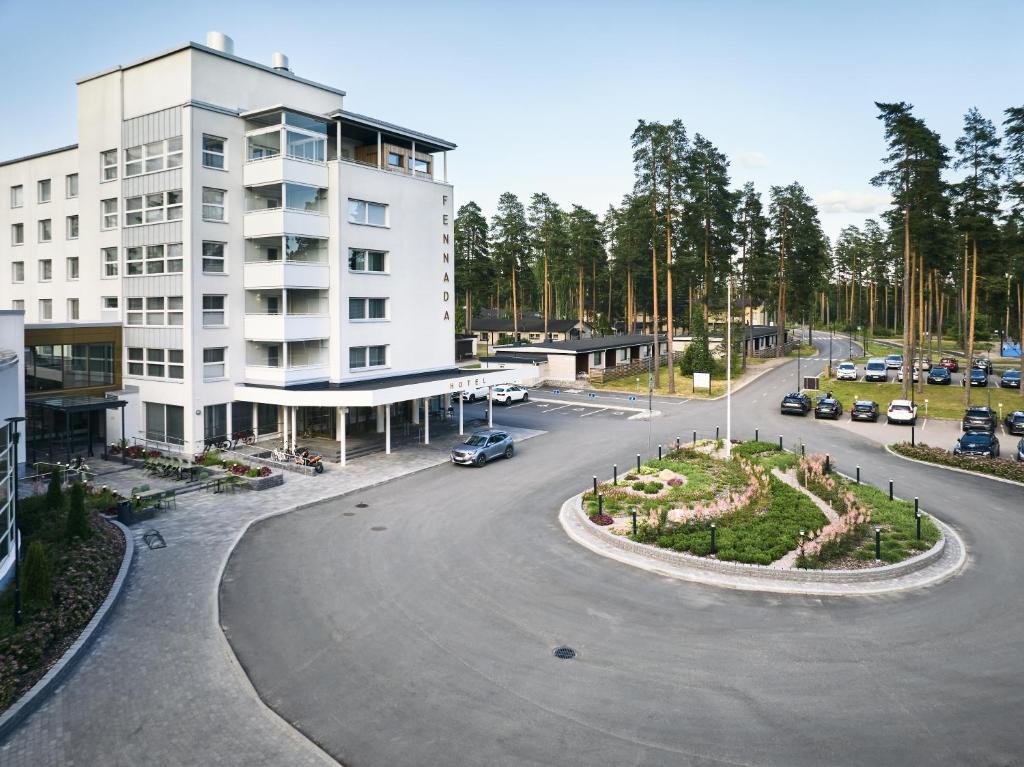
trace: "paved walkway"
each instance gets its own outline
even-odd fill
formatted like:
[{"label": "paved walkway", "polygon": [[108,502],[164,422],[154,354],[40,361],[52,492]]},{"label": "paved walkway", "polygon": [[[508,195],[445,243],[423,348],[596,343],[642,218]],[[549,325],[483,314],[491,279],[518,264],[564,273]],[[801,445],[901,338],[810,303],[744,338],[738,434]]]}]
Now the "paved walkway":
[{"label": "paved walkway", "polygon": [[[447,462],[449,443],[402,448],[390,456],[374,454],[351,462],[345,469],[330,466],[324,475],[309,477],[289,473],[283,486],[264,491],[231,494],[190,493],[181,497],[177,508],[132,528],[138,548],[124,596],[90,653],[62,686],[0,749],[0,765],[7,767],[62,767],[70,765],[254,765],[293,766],[335,764],[325,754],[262,704],[239,666],[217,622],[219,579],[228,555],[247,525],[260,517],[383,482]],[[149,550],[140,537],[149,528],[159,529],[168,544],[165,549]],[[507,430],[518,442],[544,432],[511,428]]]},{"label": "paved walkway", "polygon": [[[772,473],[776,478],[810,498],[832,524],[839,521],[839,516],[830,505],[801,485],[797,479],[795,471],[782,472],[777,468],[773,468]],[[795,566],[799,553],[799,547],[788,552],[781,558],[770,564],[771,569],[791,569]]]}]

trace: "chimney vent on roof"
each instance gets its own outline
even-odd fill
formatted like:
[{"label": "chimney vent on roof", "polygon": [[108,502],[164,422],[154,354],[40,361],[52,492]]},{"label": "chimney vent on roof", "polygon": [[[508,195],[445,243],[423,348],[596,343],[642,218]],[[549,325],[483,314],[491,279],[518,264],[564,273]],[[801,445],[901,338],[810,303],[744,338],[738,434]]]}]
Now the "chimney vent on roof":
[{"label": "chimney vent on roof", "polygon": [[214,31],[209,31],[206,37],[206,43],[208,47],[225,53],[231,55],[234,53],[232,38],[220,32]]},{"label": "chimney vent on roof", "polygon": [[284,71],[290,71],[288,57],[284,54],[280,52],[274,52],[272,56],[272,66],[275,70]]}]

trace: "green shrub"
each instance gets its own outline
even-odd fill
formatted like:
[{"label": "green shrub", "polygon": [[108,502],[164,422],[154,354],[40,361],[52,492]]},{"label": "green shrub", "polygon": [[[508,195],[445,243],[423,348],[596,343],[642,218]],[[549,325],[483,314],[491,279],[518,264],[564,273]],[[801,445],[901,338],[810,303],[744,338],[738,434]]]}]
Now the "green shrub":
[{"label": "green shrub", "polygon": [[85,508],[85,494],[84,487],[80,482],[76,482],[72,488],[70,495],[70,500],[66,523],[66,534],[68,539],[79,538],[86,540],[92,535],[88,515]]},{"label": "green shrub", "polygon": [[655,494],[659,492],[664,487],[663,483],[656,481],[650,481],[646,483],[643,489],[645,493],[651,494]]},{"label": "green shrub", "polygon": [[50,477],[48,489],[46,495],[48,504],[52,509],[60,508],[63,504],[62,473],[59,467],[52,466],[50,472]]},{"label": "green shrub", "polygon": [[891,445],[892,449],[899,454],[915,459],[933,463],[965,469],[1024,483],[1024,463],[989,458],[957,456],[941,448],[933,447],[920,443],[915,446],[904,442]]},{"label": "green shrub", "polygon": [[26,600],[44,606],[50,606],[52,599],[52,581],[49,560],[42,542],[35,539],[29,546],[25,558],[25,570],[24,583]]},{"label": "green shrub", "polygon": [[779,452],[780,449],[777,443],[750,440],[741,443],[732,447],[731,452],[733,456],[740,456],[745,458],[764,453],[775,452]]},{"label": "green shrub", "polygon": [[645,490],[646,484],[644,481],[637,481],[632,483],[632,489],[638,492],[642,492]]}]

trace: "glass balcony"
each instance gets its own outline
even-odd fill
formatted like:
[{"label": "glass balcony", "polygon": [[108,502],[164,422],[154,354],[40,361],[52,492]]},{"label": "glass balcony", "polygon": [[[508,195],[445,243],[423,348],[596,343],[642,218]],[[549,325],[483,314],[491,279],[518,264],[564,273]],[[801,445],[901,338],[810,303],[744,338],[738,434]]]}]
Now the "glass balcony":
[{"label": "glass balcony", "polygon": [[245,244],[244,287],[249,290],[263,288],[328,288],[330,284],[330,270],[328,264],[328,243],[327,239],[300,237],[287,235],[280,237],[266,237],[247,240]]}]

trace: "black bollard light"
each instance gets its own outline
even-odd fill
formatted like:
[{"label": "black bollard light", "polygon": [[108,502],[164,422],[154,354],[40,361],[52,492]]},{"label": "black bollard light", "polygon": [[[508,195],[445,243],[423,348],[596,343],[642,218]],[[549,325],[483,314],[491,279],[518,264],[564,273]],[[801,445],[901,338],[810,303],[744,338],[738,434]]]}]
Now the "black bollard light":
[{"label": "black bollard light", "polygon": [[881,530],[880,526],[876,525],[874,529],[875,531],[875,557],[876,561],[880,561],[881,557]]},{"label": "black bollard light", "polygon": [[617,486],[617,464],[613,464],[613,486]]},{"label": "black bollard light", "polygon": [[717,552],[716,541],[715,537],[716,529],[716,525],[713,521],[710,525],[711,539],[711,554],[716,554]]},{"label": "black bollard light", "polygon": [[830,455],[826,454],[824,469],[826,474],[830,473],[831,469],[830,460]]},{"label": "black bollard light", "polygon": [[921,539],[921,521],[922,515],[920,511],[915,511],[916,525],[916,539],[919,540]]},{"label": "black bollard light", "polygon": [[781,435],[778,435],[778,441],[779,449],[782,450],[783,448],[783,435],[779,434]]},{"label": "black bollard light", "polygon": [[856,484],[858,484],[859,485],[861,481],[860,478],[861,467],[858,465],[856,468]]},{"label": "black bollard light", "polygon": [[680,438],[678,435],[676,438],[676,451],[679,451],[681,443]]},{"label": "black bollard light", "polygon": [[805,455],[805,446],[802,442],[801,444],[801,456],[804,457]]},{"label": "black bollard light", "polygon": [[597,495],[598,491],[598,481],[596,475],[594,475],[593,478],[593,492],[595,496]]},{"label": "black bollard light", "polygon": [[638,452],[636,455],[636,461],[637,471],[638,475],[640,473],[641,465],[641,456]]},{"label": "black bollard light", "polygon": [[637,534],[638,529],[637,526],[637,511],[636,507],[633,507],[632,512],[632,529],[634,538]]},{"label": "black bollard light", "polygon": [[662,460],[662,445],[658,444],[658,461]]},{"label": "black bollard light", "polygon": [[718,426],[716,426],[716,441],[720,439],[720,427]]},{"label": "black bollard light", "polygon": [[894,492],[893,481],[891,478],[889,481],[889,499],[891,502],[894,498]]},{"label": "black bollard light", "polygon": [[755,428],[755,441],[759,441],[759,429],[757,428]]},{"label": "black bollard light", "polygon": [[915,438],[915,427],[916,426],[912,425],[911,430],[911,443],[914,447],[916,443]]},{"label": "black bollard light", "polygon": [[695,445],[697,437],[696,430],[694,430],[693,433],[693,444]]}]

